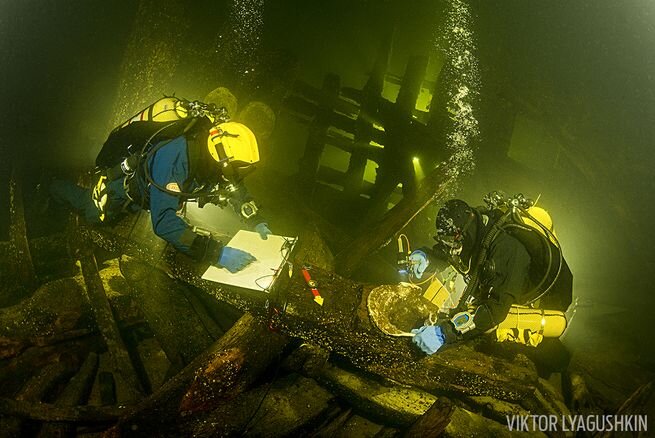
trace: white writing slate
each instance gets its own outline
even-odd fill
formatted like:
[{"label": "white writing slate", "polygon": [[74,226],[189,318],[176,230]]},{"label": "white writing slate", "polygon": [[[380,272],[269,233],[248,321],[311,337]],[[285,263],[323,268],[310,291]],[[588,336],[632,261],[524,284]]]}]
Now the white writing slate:
[{"label": "white writing slate", "polygon": [[233,286],[260,291],[268,291],[277,277],[277,274],[298,239],[270,234],[266,240],[260,237],[259,233],[249,231],[239,230],[226,246],[243,250],[251,254],[257,259],[241,271],[233,274],[223,267],[211,266],[203,274],[202,279]]}]

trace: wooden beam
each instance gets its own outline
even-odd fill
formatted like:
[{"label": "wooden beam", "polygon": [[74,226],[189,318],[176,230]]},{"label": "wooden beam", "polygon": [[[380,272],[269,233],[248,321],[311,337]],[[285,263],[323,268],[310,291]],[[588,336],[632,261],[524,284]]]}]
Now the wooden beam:
[{"label": "wooden beam", "polygon": [[21,401],[4,398],[0,398],[0,414],[8,416],[12,416],[40,421],[53,422],[103,423],[114,423],[127,408],[118,407],[102,407],[88,406],[60,407],[46,403]]},{"label": "wooden beam", "polygon": [[120,259],[121,271],[127,281],[131,293],[158,341],[162,349],[173,366],[176,373],[211,345],[214,340],[212,333],[218,333],[219,328],[214,321],[209,318],[202,318],[197,314],[193,304],[189,302],[186,294],[190,294],[186,285],[170,278],[165,272],[153,269],[148,265],[129,257],[125,256]]},{"label": "wooden beam", "polygon": [[380,248],[404,228],[426,207],[441,195],[445,194],[450,181],[442,167],[437,167],[425,178],[421,181],[414,195],[406,196],[380,220],[364,229],[350,244],[337,255],[337,272],[347,276],[353,273],[366,257]]},{"label": "wooden beam", "polygon": [[14,164],[9,184],[10,216],[9,237],[15,256],[15,272],[25,288],[31,289],[37,286],[37,279],[32,259],[29,242],[27,236],[27,229],[25,217],[22,188],[22,181],[20,181],[20,172]]},{"label": "wooden beam", "polygon": [[328,74],[325,78],[323,83],[322,92],[319,99],[317,112],[309,128],[309,135],[305,147],[304,153],[299,163],[299,172],[301,179],[304,183],[306,190],[311,191],[314,184],[324,147],[324,138],[330,125],[330,121],[333,115],[333,108],[330,104],[334,99],[338,99],[340,84],[340,80],[337,75]]},{"label": "wooden beam", "polygon": [[[66,407],[74,407],[80,405],[86,404],[95,378],[98,367],[98,355],[95,353],[90,353],[85,360],[77,374],[71,379],[55,402],[55,406]],[[46,423],[40,430],[38,436],[40,438],[72,436],[74,430],[74,426],[66,423]]]},{"label": "wooden beam", "polygon": [[182,413],[200,412],[214,406],[224,400],[224,396],[234,396],[248,388],[279,354],[288,341],[286,337],[269,331],[267,327],[246,313],[227,333],[155,392],[130,410],[116,426],[116,430],[154,430],[164,423],[168,424],[175,423]]},{"label": "wooden beam", "polygon": [[[56,385],[68,379],[75,371],[72,363],[57,362],[48,365],[41,369],[37,369],[35,374],[23,387],[16,397],[17,402],[40,402],[42,398],[55,389]],[[22,420],[21,416],[0,416],[0,437],[9,437],[18,436],[21,434]]]},{"label": "wooden beam", "polygon": [[106,295],[102,280],[99,274],[95,256],[90,248],[86,245],[81,245],[79,252],[79,258],[86,287],[87,295],[97,323],[113,362],[113,369],[122,379],[125,385],[127,400],[134,400],[142,396],[143,390],[132,362],[113,315],[112,310]]},{"label": "wooden beam", "polygon": [[319,422],[330,409],[334,396],[312,380],[298,375],[291,374],[280,378],[242,394],[217,408],[205,417],[190,416],[183,436],[202,436],[206,437],[223,436],[244,436],[271,437],[308,436],[306,430],[311,428],[311,424]]},{"label": "wooden beam", "polygon": [[[524,366],[474,351],[464,343],[432,356],[421,355],[409,339],[388,337],[370,323],[366,304],[369,288],[335,274],[331,269],[326,270],[309,265],[312,278],[316,281],[325,300],[323,306],[317,306],[301,272],[297,267],[308,264],[306,254],[311,254],[316,243],[301,236],[300,243],[307,241],[311,247],[304,251],[302,246],[293,258],[294,268],[291,278],[284,274],[276,284],[280,286],[279,292],[273,292],[266,297],[243,290],[239,291],[200,279],[191,266],[186,266],[180,257],[169,268],[171,274],[242,310],[250,311],[261,321],[271,322],[271,315],[263,304],[267,297],[273,306],[288,309],[275,315],[276,326],[282,333],[311,342],[346,358],[356,367],[401,383],[411,385],[433,394],[454,393],[466,395],[486,395],[519,404],[527,409],[540,412],[553,407],[543,405],[544,396],[539,396],[539,383],[535,372]],[[106,234],[98,234],[97,243],[106,245],[109,250],[118,248],[137,255],[139,247],[128,241],[114,239]],[[374,239],[376,235],[373,231],[369,238]],[[420,208],[412,208],[413,213]],[[81,233],[88,234],[88,229]]]}]

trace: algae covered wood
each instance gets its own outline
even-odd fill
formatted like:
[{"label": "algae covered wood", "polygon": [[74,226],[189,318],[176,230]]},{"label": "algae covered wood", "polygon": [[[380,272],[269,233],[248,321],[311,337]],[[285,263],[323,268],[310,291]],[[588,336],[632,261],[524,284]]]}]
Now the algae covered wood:
[{"label": "algae covered wood", "polygon": [[119,330],[106,294],[102,280],[99,274],[96,260],[92,250],[82,245],[79,255],[82,272],[86,286],[87,295],[97,323],[113,362],[113,369],[123,380],[126,390],[125,397],[129,400],[137,399],[143,394],[143,390],[126,346]]},{"label": "algae covered wood", "polygon": [[84,298],[84,290],[81,283],[81,278],[64,278],[41,285],[30,297],[13,306],[0,309],[0,358],[12,358],[31,346],[43,346],[90,334],[95,328],[88,303]]},{"label": "algae covered wood", "polygon": [[198,437],[233,436],[237,434],[241,436],[281,437],[292,436],[305,436],[304,430],[314,423],[318,423],[330,407],[330,403],[334,396],[311,379],[291,374],[242,394],[230,402],[220,406],[205,418],[189,420],[190,424],[196,426],[189,435]]},{"label": "algae covered wood", "polygon": [[252,384],[280,353],[287,342],[286,337],[269,331],[267,327],[247,313],[217,341],[154,393],[126,412],[115,430],[127,433],[131,431],[137,435],[143,430],[163,430],[167,427],[174,427],[184,414],[199,413],[211,408],[224,401],[224,396],[235,396]]},{"label": "algae covered wood", "polygon": [[[537,387],[539,382],[536,373],[532,370],[496,357],[477,352],[464,343],[432,356],[426,356],[415,348],[408,338],[401,339],[386,336],[369,322],[365,309],[364,286],[316,266],[309,267],[312,278],[318,282],[321,294],[325,300],[323,306],[317,306],[298,266],[303,264],[301,259],[296,258],[291,278],[283,274],[275,286],[279,289],[267,295],[252,291],[237,290],[200,279],[193,265],[183,264],[184,258],[178,258],[174,264],[164,266],[170,273],[220,300],[227,302],[278,328],[282,333],[309,341],[344,357],[361,369],[435,394],[450,393],[479,396],[485,395],[519,404],[528,410],[543,411],[543,399]],[[84,228],[82,233],[110,249],[122,248],[135,255],[141,254],[136,244],[121,241],[104,230]],[[270,308],[286,309],[282,312],[271,313]],[[142,254],[148,261],[149,254]]]},{"label": "algae covered wood", "polygon": [[14,269],[23,286],[28,289],[35,287],[38,281],[33,264],[27,233],[27,225],[25,219],[25,215],[22,188],[18,169],[15,165],[12,170],[11,178],[9,184],[10,214],[10,223],[9,230],[10,244],[15,256],[14,263]]},{"label": "algae covered wood", "polygon": [[60,407],[47,403],[22,401],[5,398],[0,398],[0,415],[7,416],[14,416],[34,420],[48,422],[66,422],[89,423],[114,423],[127,409],[123,407],[106,407],[86,406]]},{"label": "algae covered wood", "polygon": [[120,261],[121,270],[129,286],[131,293],[167,357],[177,371],[190,362],[199,354],[212,344],[215,339],[212,335],[216,328],[214,322],[208,319],[204,320],[200,318],[192,304],[187,298],[186,286],[172,279],[160,270],[155,270],[142,262],[129,257],[123,257]]},{"label": "algae covered wood", "polygon": [[[39,402],[60,383],[70,377],[75,372],[73,363],[55,362],[41,369],[28,381],[17,395],[15,400],[27,402]],[[19,436],[21,432],[22,420],[19,416],[6,416],[2,415],[0,422],[0,437],[10,437]]]},{"label": "algae covered wood", "polygon": [[[85,404],[90,393],[98,367],[98,355],[95,353],[90,353],[85,360],[77,373],[68,383],[55,402],[55,406],[64,406],[73,407],[79,405]],[[62,423],[48,423],[43,425],[37,436],[41,438],[54,437],[62,437],[71,436],[75,429],[72,424]]]},{"label": "algae covered wood", "polygon": [[380,248],[408,224],[426,207],[436,199],[445,194],[451,179],[441,166],[436,168],[421,181],[416,192],[405,197],[379,220],[369,225],[348,245],[337,255],[337,272],[347,276],[351,274],[364,262],[365,258]]},{"label": "algae covered wood", "polygon": [[363,412],[372,418],[383,419],[385,424],[397,426],[408,426],[416,421],[437,401],[437,397],[431,394],[411,387],[394,384],[384,384],[363,376],[345,370],[332,364],[327,364],[314,373],[316,379],[324,386],[356,408],[358,412]]}]

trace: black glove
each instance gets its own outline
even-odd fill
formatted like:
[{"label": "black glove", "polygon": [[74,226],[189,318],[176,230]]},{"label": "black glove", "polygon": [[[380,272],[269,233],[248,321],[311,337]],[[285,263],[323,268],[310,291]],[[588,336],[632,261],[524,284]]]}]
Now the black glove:
[{"label": "black glove", "polygon": [[204,264],[215,264],[221,253],[223,245],[220,241],[215,240],[208,236],[197,235],[193,241],[190,250],[190,256],[195,260]]}]

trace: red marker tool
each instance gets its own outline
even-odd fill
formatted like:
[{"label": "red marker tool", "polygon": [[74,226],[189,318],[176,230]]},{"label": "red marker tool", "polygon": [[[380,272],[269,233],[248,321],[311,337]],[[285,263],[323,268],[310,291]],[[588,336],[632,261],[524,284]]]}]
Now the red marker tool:
[{"label": "red marker tool", "polygon": [[311,289],[312,293],[314,297],[314,301],[318,304],[322,306],[324,301],[319,292],[318,287],[318,283],[312,279],[309,273],[307,266],[302,266],[302,272],[304,277],[308,285]]}]

